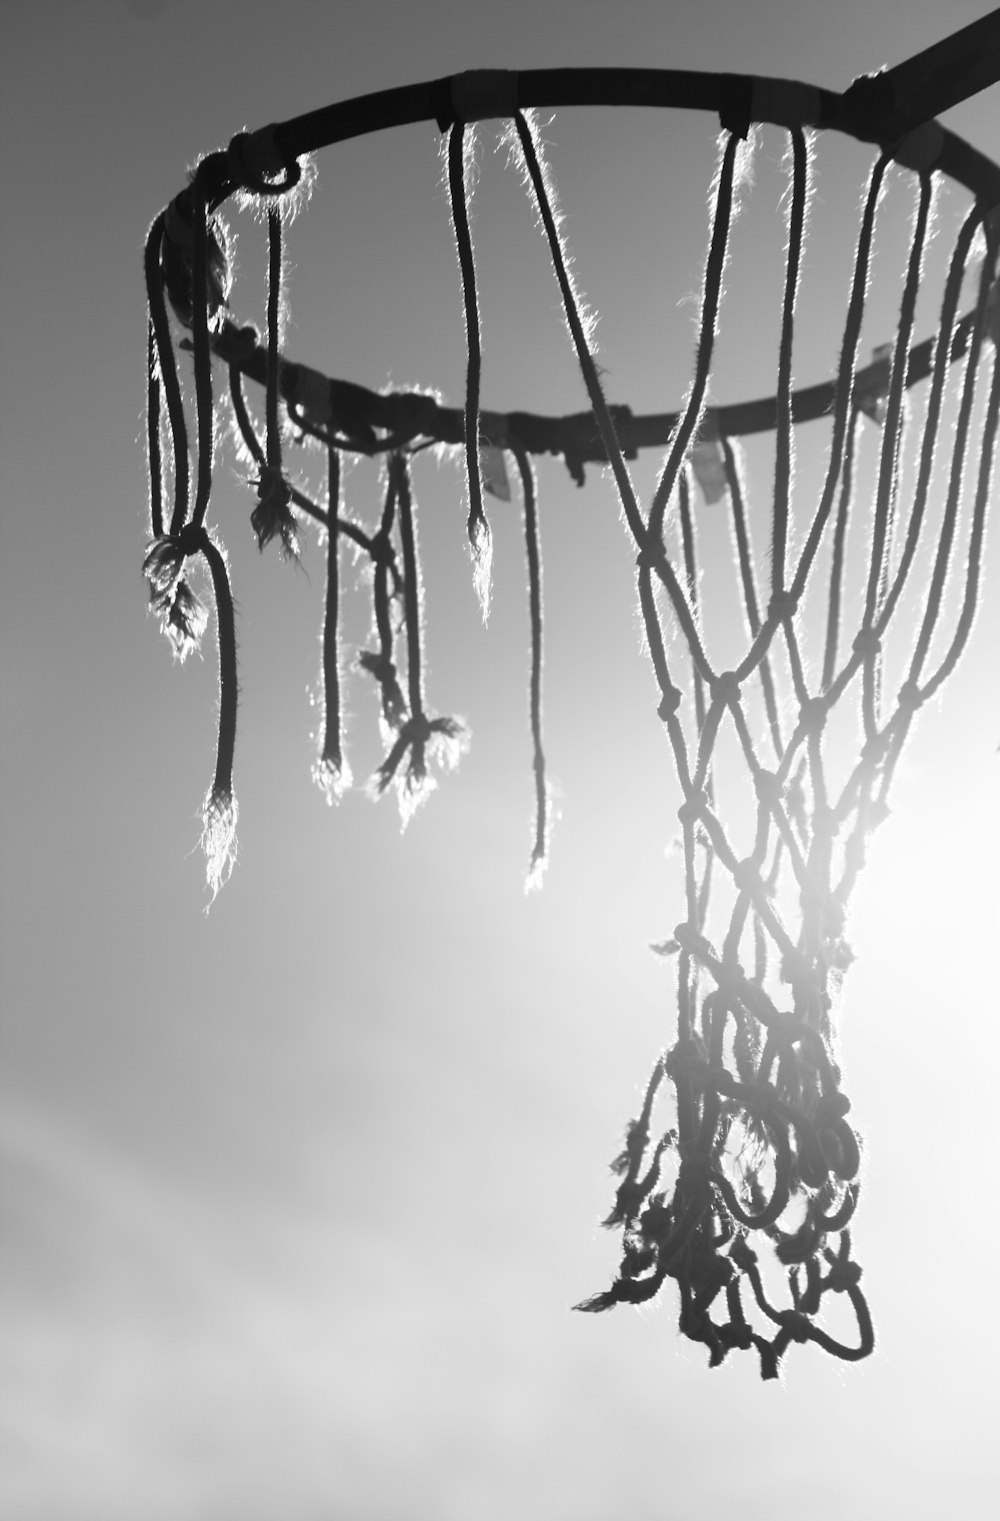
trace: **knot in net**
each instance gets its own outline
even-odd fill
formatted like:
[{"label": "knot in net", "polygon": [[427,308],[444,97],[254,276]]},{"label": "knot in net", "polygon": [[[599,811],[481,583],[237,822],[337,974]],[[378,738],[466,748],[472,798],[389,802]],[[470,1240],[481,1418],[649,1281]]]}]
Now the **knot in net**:
[{"label": "knot in net", "polygon": [[272,541],[278,539],[285,553],[296,560],[300,554],[296,522],[291,510],[292,492],[280,469],[264,465],[253,483],[257,488],[258,504],[251,513],[251,524],[261,551]]},{"label": "knot in net", "polygon": [[924,697],[918,682],[914,681],[907,681],[902,684],[897,693],[897,707],[900,712],[907,715],[912,715],[923,705]]},{"label": "knot in net", "polygon": [[734,671],[725,671],[715,676],[711,682],[711,693],[713,701],[721,705],[738,702],[740,697],[741,684],[738,673]]},{"label": "knot in net", "polygon": [[657,708],[657,715],[665,722],[677,713],[683,700],[683,692],[678,688],[670,686],[663,693]]},{"label": "knot in net", "polygon": [[838,1256],[833,1262],[825,1278],[825,1286],[837,1293],[847,1292],[858,1287],[862,1274],[861,1266],[857,1262],[841,1260]]},{"label": "knot in net", "polygon": [[805,1343],[812,1338],[813,1330],[812,1323],[808,1315],[796,1310],[786,1310],[781,1312],[779,1318],[781,1329],[790,1340],[799,1343]]},{"label": "knot in net", "polygon": [[829,703],[822,696],[803,699],[800,704],[798,718],[798,728],[804,737],[817,737],[821,735],[827,721],[829,710]]},{"label": "knot in net", "polygon": [[710,802],[707,792],[699,789],[691,792],[679,808],[677,812],[678,819],[682,825],[692,825],[703,819],[709,810]]},{"label": "knot in net", "polygon": [[174,538],[177,548],[182,559],[186,559],[200,553],[205,553],[210,542],[208,533],[204,525],[191,522],[183,526]]},{"label": "knot in net", "polygon": [[799,600],[792,592],[786,590],[773,593],[768,603],[768,621],[776,625],[787,619],[793,619],[798,610]]},{"label": "knot in net", "polygon": [[864,661],[875,660],[882,653],[882,641],[874,629],[868,628],[859,631],[852,641],[852,647],[855,653]]},{"label": "knot in net", "polygon": [[688,1038],[677,1042],[667,1055],[665,1069],[668,1075],[676,1081],[683,1079],[702,1078],[708,1071],[708,1062],[704,1046],[701,1042],[692,1038]]}]

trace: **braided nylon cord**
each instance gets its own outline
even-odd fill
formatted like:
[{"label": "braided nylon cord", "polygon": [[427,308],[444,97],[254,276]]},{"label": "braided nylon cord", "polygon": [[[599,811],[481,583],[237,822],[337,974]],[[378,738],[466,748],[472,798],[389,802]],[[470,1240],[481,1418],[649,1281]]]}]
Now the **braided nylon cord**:
[{"label": "braided nylon cord", "polygon": [[[153,224],[146,249],[152,547],[145,562],[154,607],[181,656],[196,645],[205,623],[180,572],[186,557],[201,552],[210,568],[219,615],[223,695],[217,772],[205,819],[228,836],[212,842],[216,888],[234,853],[232,774],[236,703],[234,615],[223,553],[204,527],[215,445],[210,354],[227,363],[233,416],[261,500],[252,517],[261,548],[274,536],[294,554],[297,511],[328,530],[328,586],[323,639],[326,704],[318,777],[332,796],[350,779],[341,737],[338,544],[345,537],[370,561],[373,643],[357,660],[377,685],[388,752],[372,783],[378,793],[396,787],[405,819],[430,787],[429,755],[451,760],[464,732],[457,719],[428,717],[424,707],[421,582],[409,456],[432,442],[465,448],[469,538],[485,611],[489,544],[477,444],[489,438],[511,453],[521,474],[531,622],[529,706],[537,803],[531,864],[537,875],[547,855],[548,817],[542,729],[542,596],[536,484],[530,455],[557,452],[582,484],[584,460],[608,461],[637,557],[637,594],[661,717],[682,794],[685,914],[660,950],[676,966],[676,1038],[658,1058],[613,1170],[619,1180],[606,1225],[622,1230],[622,1256],[614,1283],[577,1307],[591,1311],[650,1300],[670,1277],[678,1284],[681,1333],[706,1345],[712,1367],[734,1350],[755,1351],[763,1378],[776,1378],[788,1346],[809,1341],[844,1361],[868,1356],[875,1337],[848,1230],[859,1198],[861,1152],[835,1054],[834,998],[850,959],[844,919],[871,832],[885,815],[893,775],[915,714],[956,666],[974,619],[1000,400],[996,343],[984,349],[995,291],[996,233],[977,204],[957,237],[934,345],[910,348],[931,200],[927,169],[914,170],[918,196],[897,333],[892,351],[860,629],[844,635],[845,536],[854,511],[856,435],[876,368],[857,368],[876,212],[890,154],[880,153],[872,170],[856,253],[836,384],[828,472],[796,555],[789,532],[794,426],[804,415],[792,387],[794,319],[810,190],[809,144],[800,126],[789,127],[789,229],[773,422],[777,444],[771,524],[769,597],[762,598],[748,524],[740,459],[723,409],[708,414],[711,367],[746,120],[727,119],[720,150],[693,381],[680,412],[644,420],[606,402],[557,217],[550,175],[531,114],[514,111],[510,130],[545,239],[592,411],[559,420],[480,411],[481,339],[469,218],[465,124],[450,123],[445,154],[469,350],[465,408],[449,410],[421,392],[380,395],[278,357],[282,222],[273,201],[298,182],[245,179],[244,191],[269,199],[268,341],[228,317],[227,241],[198,175],[183,199],[189,230],[178,236],[176,204]],[[692,453],[710,418],[717,429],[748,648],[735,670],[715,668],[702,629]],[[956,444],[922,620],[909,646],[908,678],[891,703],[882,689],[882,653],[928,524],[927,504],[948,368],[963,366]],[[715,793],[719,737],[730,730],[743,757],[755,826],[750,854],[738,852]],[[387,456],[384,512],[374,533],[341,512],[342,453]],[[325,508],[284,479],[279,401],[302,436],[327,450],[329,489]],[[796,620],[825,543],[831,546],[822,676],[813,690]],[[925,675],[957,541],[966,473],[976,478],[959,612],[943,658]],[[179,320],[193,332],[198,470],[190,522],[188,441],[163,287]],[[832,709],[851,692],[865,736],[861,755],[839,790],[830,786],[827,746]],[[915,484],[904,502],[901,463],[907,386],[931,377]],[[649,512],[643,513],[626,461],[654,440],[667,450]],[[856,1338],[842,1343],[820,1324],[826,1294],[845,1294],[855,1315]],[[958,317],[960,287],[980,227],[988,240],[973,313]],[[787,1302],[774,1304],[759,1264],[764,1244],[785,1270]],[[265,439],[258,438],[242,393],[246,376],[266,389]],[[174,507],[169,533],[163,532],[168,462],[160,443],[165,430],[173,467]],[[982,398],[984,353],[990,353],[987,399],[974,437],[974,410]],[[680,641],[666,637],[664,621],[681,634],[691,670],[685,691]],[[674,1123],[663,1130],[657,1111],[672,1090]],[[768,756],[762,756],[754,709],[759,701]]]}]

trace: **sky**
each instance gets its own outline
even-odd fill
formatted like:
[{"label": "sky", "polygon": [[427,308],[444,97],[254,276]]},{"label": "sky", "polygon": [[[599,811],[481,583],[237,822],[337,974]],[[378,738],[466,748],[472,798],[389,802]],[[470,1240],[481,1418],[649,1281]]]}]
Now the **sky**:
[{"label": "sky", "polygon": [[[683,915],[674,782],[639,637],[631,552],[608,477],[592,468],[581,492],[554,458],[538,470],[546,596],[545,734],[557,815],[544,889],[525,894],[531,820],[527,608],[518,505],[495,502],[494,608],[484,629],[470,581],[459,462],[424,458],[414,467],[425,584],[429,706],[468,720],[471,748],[403,834],[391,797],[373,807],[362,785],[382,757],[372,695],[357,672],[345,680],[355,790],[331,810],[311,782],[324,560],[313,537],[299,567],[256,552],[239,461],[221,451],[211,513],[230,554],[240,624],[239,863],[208,914],[197,814],[214,765],[215,653],[177,667],[146,608],[145,309],[140,257],[147,227],[200,156],[248,129],[339,99],[474,67],[648,65],[790,77],[837,89],[938,39],[943,9],[929,0],[486,4],[200,0],[0,0],[0,179],[7,216],[0,270],[0,983],[3,1053],[0,1102],[0,1508],[8,1521],[327,1521],[589,1521],[716,1516],[914,1521],[987,1513],[997,1330],[988,1308],[999,1227],[987,1204],[995,1135],[988,1084],[998,1052],[997,538],[987,552],[987,590],[964,665],[920,718],[851,913],[841,1024],[843,1063],[867,1158],[853,1237],[880,1338],[874,1358],[850,1367],[793,1346],[781,1383],[763,1385],[748,1357],[709,1372],[703,1349],[678,1337],[674,1299],[590,1317],[569,1308],[611,1280],[617,1241],[597,1224],[610,1207],[612,1158],[658,1052],[673,1040],[671,966],[649,953]],[[311,203],[288,231],[288,349],[301,361],[372,388],[426,386],[460,405],[465,362],[461,299],[436,127],[425,122],[324,151]],[[688,383],[718,123],[675,112],[560,111],[540,115],[580,285],[594,310],[608,396],[641,411],[676,406]],[[484,328],[484,406],[568,414],[586,405],[533,214],[486,125],[473,213]],[[735,235],[712,399],[728,402],[773,391],[779,313],[783,134],[763,133]],[[868,151],[820,143],[795,365],[799,384],[824,379],[835,365]],[[887,195],[864,349],[891,340],[909,201],[902,175]],[[239,227],[234,310],[263,323],[265,232],[249,219]],[[943,118],[984,153],[1000,155],[1000,97],[994,89]],[[379,511],[378,470],[362,461],[347,473],[345,502],[365,522]],[[798,503],[823,465],[823,429],[799,438]],[[962,196],[943,193],[929,273],[940,272]],[[348,655],[369,636],[360,577],[344,612]],[[703,583],[726,623],[723,552]],[[975,20],[987,7],[952,0],[948,25]],[[644,491],[656,477],[656,454],[634,465]]]}]

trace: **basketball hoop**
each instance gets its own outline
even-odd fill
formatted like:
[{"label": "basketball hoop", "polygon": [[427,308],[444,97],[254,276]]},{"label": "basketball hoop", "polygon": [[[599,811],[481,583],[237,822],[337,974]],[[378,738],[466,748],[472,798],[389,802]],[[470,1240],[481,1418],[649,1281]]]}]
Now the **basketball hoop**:
[{"label": "basketball hoop", "polygon": [[[489,607],[491,535],[486,496],[510,500],[509,465],[521,483],[531,629],[530,725],[534,750],[535,816],[530,871],[537,878],[547,857],[548,801],[542,734],[542,587],[533,457],[559,455],[581,485],[587,463],[609,466],[636,557],[636,589],[661,721],[680,787],[685,896],[672,937],[656,948],[676,969],[677,1022],[613,1166],[619,1185],[607,1225],[622,1229],[622,1262],[613,1284],[578,1307],[591,1312],[652,1299],[670,1277],[678,1284],[682,1334],[706,1345],[713,1367],[735,1349],[756,1350],[763,1377],[774,1378],[789,1344],[810,1341],[844,1361],[867,1357],[875,1338],[850,1240],[862,1156],[835,1052],[836,993],[852,958],[845,937],[846,910],[917,713],[951,676],[968,642],[976,611],[1000,401],[996,272],[1000,168],[929,118],[1000,74],[1000,11],[894,71],[857,82],[843,96],[790,81],[646,70],[479,71],[359,98],[245,135],[206,159],[150,229],[146,250],[151,541],[145,563],[153,609],[180,660],[200,644],[209,614],[188,580],[188,561],[202,558],[210,575],[219,629],[220,717],[216,772],[206,800],[204,841],[213,896],[231,871],[235,854],[236,618],[226,556],[208,517],[221,407],[214,380],[222,374],[242,455],[252,462],[256,540],[292,557],[310,521],[326,535],[328,580],[323,637],[324,720],[314,772],[329,798],[349,785],[341,709],[340,550],[346,539],[371,566],[372,643],[357,659],[375,685],[387,749],[373,786],[397,792],[405,819],[431,786],[433,764],[453,761],[464,739],[460,723],[427,707],[423,679],[421,583],[410,460],[431,445],[464,452],[466,531],[483,615]],[[311,188],[310,154],[366,133],[430,120],[445,137],[451,214],[462,283],[468,358],[465,406],[453,409],[426,391],[375,392],[300,364],[279,349],[283,242],[289,215]],[[573,280],[533,109],[568,106],[680,108],[717,114],[722,127],[692,384],[677,410],[644,416],[607,402]],[[546,242],[590,409],[567,417],[482,410],[477,275],[468,216],[468,150],[473,123],[502,119]],[[720,407],[709,404],[710,380],[740,160],[756,124],[782,128],[788,139],[787,243],[774,395]],[[792,361],[814,137],[831,131],[875,144],[834,379],[795,390]],[[890,167],[911,177],[915,204],[895,334],[864,364],[859,348],[880,198]],[[700,500],[729,515],[746,640],[740,660],[723,669],[704,634],[698,555]],[[266,334],[233,318],[229,240],[219,209],[232,196],[265,209],[270,253]],[[936,176],[965,189],[971,201],[955,241],[932,336],[915,332]],[[766,590],[753,552],[740,440],[771,433],[775,451]],[[863,511],[856,470],[863,426],[880,430],[858,623],[846,627],[847,534]],[[824,482],[796,543],[789,499],[796,429],[824,418],[829,426]],[[748,854],[737,850],[715,788],[718,741],[727,729],[741,757],[756,831]],[[384,459],[384,503],[378,525],[356,521],[342,502],[342,456]],[[855,704],[862,744],[845,781],[833,785],[826,744],[838,705]],[[324,501],[300,489],[287,465],[290,440],[323,453],[328,481]],[[641,507],[628,462],[654,447],[666,452],[651,506]],[[805,604],[822,599],[823,657],[812,671],[799,633]],[[842,1342],[820,1324],[827,1294],[847,1296],[857,1335]],[[785,1270],[787,1302],[776,1304],[758,1256],[764,1246]],[[916,628],[899,614],[921,563],[927,578]],[[265,425],[258,434],[244,395],[247,383],[263,388]],[[894,693],[884,677],[890,640],[907,673]],[[935,465],[948,458],[941,508],[932,510]],[[963,312],[961,292],[978,259],[974,299]],[[910,480],[901,467],[906,429],[916,465]],[[177,348],[193,355],[193,379],[181,379]],[[194,471],[190,471],[187,403],[194,410]],[[906,411],[919,392],[918,425]],[[672,1089],[669,1128],[660,1114]]]}]

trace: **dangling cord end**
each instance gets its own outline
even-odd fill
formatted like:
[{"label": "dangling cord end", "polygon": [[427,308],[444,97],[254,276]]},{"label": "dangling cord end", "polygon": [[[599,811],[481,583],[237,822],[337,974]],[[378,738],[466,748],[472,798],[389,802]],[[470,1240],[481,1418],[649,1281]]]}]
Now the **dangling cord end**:
[{"label": "dangling cord end", "polygon": [[209,236],[206,173],[203,162],[196,171],[192,187],[192,324],[196,396],[198,459],[196,495],[191,521],[197,528],[204,525],[210,498],[214,459],[214,407],[212,389],[208,276],[208,248]]},{"label": "dangling cord end", "polygon": [[231,874],[235,864],[237,852],[238,803],[232,791],[221,791],[213,788],[206,797],[202,813],[203,824],[201,844],[206,860],[206,878],[212,894],[206,913]]},{"label": "dangling cord end", "polygon": [[327,591],[324,620],[323,643],[322,739],[319,758],[313,767],[313,778],[331,805],[338,801],[351,784],[351,775],[343,753],[340,683],[339,624],[339,558],[340,454],[331,446],[328,450],[328,528]]},{"label": "dangling cord end", "polygon": [[436,785],[428,770],[428,750],[432,750],[453,770],[468,740],[463,724],[452,717],[428,718],[424,708],[421,635],[422,593],[408,458],[399,452],[389,457],[389,493],[398,505],[400,536],[403,555],[404,612],[407,644],[407,675],[409,714],[374,779],[374,794],[381,795],[396,782],[403,828]]},{"label": "dangling cord end", "polygon": [[474,259],[467,205],[467,156],[464,123],[456,122],[451,128],[448,141],[448,181],[457,251],[462,279],[468,356],[464,433],[469,506],[467,530],[473,557],[474,583],[484,622],[488,621],[491,596],[492,557],[492,535],[484,510],[479,453],[479,424],[481,377],[481,336]]},{"label": "dangling cord end", "polygon": [[[167,216],[164,211],[152,223],[145,246],[144,267],[151,339],[149,351],[150,381],[155,368],[157,383],[157,431],[156,450],[159,457],[159,392],[161,387],[166,400],[172,453],[174,481],[174,503],[171,521],[171,532],[178,532],[186,519],[188,507],[189,471],[187,432],[165,296],[161,260]],[[154,540],[162,534],[162,519],[158,522],[151,500],[151,527]],[[150,450],[153,446],[152,432],[153,421],[150,413]]]},{"label": "dangling cord end", "polygon": [[279,356],[282,284],[282,223],[281,212],[276,202],[268,206],[269,251],[266,392],[266,463],[255,482],[259,502],[250,517],[260,550],[277,537],[286,556],[298,561],[300,549],[295,519],[290,509],[291,491],[283,476],[278,388],[280,364]]},{"label": "dangling cord end", "polygon": [[488,622],[491,604],[493,543],[491,529],[483,509],[481,491],[479,484],[477,455],[475,471],[469,473],[471,503],[467,523],[467,530],[473,558],[473,585],[480,607],[484,624]]},{"label": "dangling cord end", "polygon": [[151,316],[148,323],[147,364],[147,428],[150,524],[151,536],[153,540],[163,536],[163,482],[160,434],[160,413],[161,385],[156,353],[156,334]]},{"label": "dangling cord end", "polygon": [[521,476],[522,485],[531,632],[530,711],[535,789],[535,808],[533,846],[526,884],[526,892],[540,888],[548,860],[549,817],[545,758],[542,740],[542,679],[543,659],[542,570],[535,481],[530,458],[520,442],[512,441],[511,445]]},{"label": "dangling cord end", "polygon": [[237,851],[236,831],[238,808],[233,788],[233,774],[237,713],[237,673],[234,605],[225,557],[218,545],[202,530],[200,549],[209,567],[216,601],[220,668],[220,694],[216,773],[203,809],[203,828],[201,842],[206,858],[206,876],[213,900],[234,869]]}]

